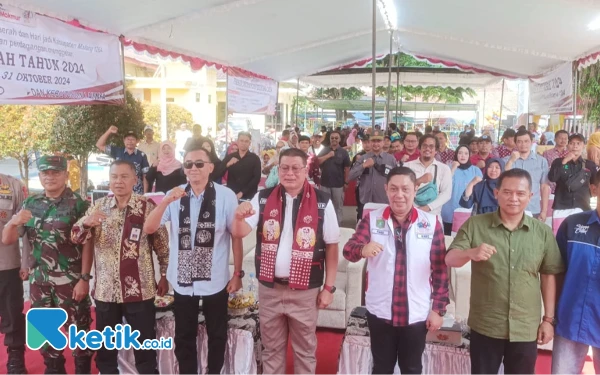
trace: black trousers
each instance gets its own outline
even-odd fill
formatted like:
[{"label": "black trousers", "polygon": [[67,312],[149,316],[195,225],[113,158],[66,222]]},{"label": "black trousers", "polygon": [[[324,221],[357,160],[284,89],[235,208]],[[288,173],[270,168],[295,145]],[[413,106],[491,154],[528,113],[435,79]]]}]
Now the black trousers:
[{"label": "black trousers", "polygon": [[[115,328],[117,324],[123,324],[123,317],[125,317],[127,324],[131,325],[131,330],[138,330],[140,333],[138,340],[141,344],[144,340],[151,339],[156,339],[155,324],[155,310],[154,299],[150,299],[142,302],[118,303],[114,303],[104,302],[96,300],[96,330],[103,331],[105,327],[110,327]],[[119,374],[118,365],[118,350],[109,350],[103,347],[97,351],[96,360],[97,368],[101,374]],[[158,374],[157,365],[157,356],[155,350],[135,350],[134,353],[136,368],[139,374]]]},{"label": "black trousers", "polygon": [[471,330],[470,350],[471,364],[471,370],[472,374],[497,374],[501,363],[504,363],[504,374],[534,374],[537,357],[537,342],[511,342],[505,339],[497,339],[488,337]]},{"label": "black trousers", "polygon": [[401,374],[422,374],[422,357],[425,347],[427,331],[425,322],[420,322],[404,327],[394,327],[370,313],[367,313],[367,319],[370,333],[371,349],[373,357],[373,374],[393,374],[396,362],[398,362]]},{"label": "black trousers", "polygon": [[359,182],[361,181],[357,181],[357,184],[355,190],[355,197],[357,204],[357,222],[360,222],[362,218],[364,203],[361,203],[360,199],[359,188]]},{"label": "black trousers", "polygon": [[19,268],[15,269],[0,271],[0,332],[5,334],[4,345],[11,348],[22,348],[25,344],[25,316],[23,313],[24,306],[23,289],[23,282],[20,278],[19,273]]},{"label": "black trousers", "polygon": [[203,302],[203,314],[205,319],[208,341],[208,362],[207,366],[208,374],[220,374],[223,367],[227,340],[228,314],[228,294],[225,289],[213,295],[203,297],[182,295],[175,292],[174,299],[175,331],[175,354],[178,361],[180,374],[198,374],[197,342],[199,303],[201,297]]},{"label": "black trousers", "polygon": [[444,235],[451,236],[452,230],[452,228],[453,224],[451,223],[443,222],[444,234]]}]

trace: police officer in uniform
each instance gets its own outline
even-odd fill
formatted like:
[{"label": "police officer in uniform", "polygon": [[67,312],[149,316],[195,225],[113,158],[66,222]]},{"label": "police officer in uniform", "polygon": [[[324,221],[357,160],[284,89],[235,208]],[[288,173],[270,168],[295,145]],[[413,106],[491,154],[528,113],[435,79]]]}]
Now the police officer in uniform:
[{"label": "police officer in uniform", "polygon": [[[75,324],[79,330],[88,331],[91,323],[89,289],[90,272],[92,261],[92,245],[91,241],[84,245],[76,245],[70,240],[71,228],[85,213],[88,207],[88,203],[66,186],[68,178],[67,161],[63,156],[43,156],[38,163],[38,169],[40,173],[40,181],[45,190],[40,194],[31,196],[24,201],[23,208],[5,227],[3,233],[3,243],[16,243],[20,234],[25,234],[24,241],[32,250],[22,256],[28,256],[31,308],[47,307],[63,308],[69,316],[66,325]],[[46,367],[47,374],[65,373],[65,359],[60,350],[56,350],[47,344],[41,350]],[[79,374],[90,374],[92,351],[78,349],[74,350],[75,364],[75,372]]]},{"label": "police officer in uniform", "polygon": [[[4,340],[8,356],[6,374],[26,374],[27,370],[24,362],[25,340],[25,318],[23,313],[24,303],[23,279],[27,279],[27,270],[21,270],[21,256],[18,242],[8,245],[0,243],[0,331],[5,335]],[[20,181],[8,175],[0,174],[0,232],[18,211],[20,211],[26,196],[26,190]]]}]

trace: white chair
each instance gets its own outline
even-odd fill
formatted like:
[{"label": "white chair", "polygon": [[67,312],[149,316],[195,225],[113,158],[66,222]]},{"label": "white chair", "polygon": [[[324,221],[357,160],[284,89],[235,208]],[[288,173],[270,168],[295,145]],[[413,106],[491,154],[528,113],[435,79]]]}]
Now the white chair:
[{"label": "white chair", "polygon": [[574,214],[579,213],[584,211],[579,208],[573,208],[575,209],[557,210],[553,212],[552,221],[552,227],[554,235],[556,236],[558,230],[563,221],[568,217]]},{"label": "white chair", "polygon": [[344,329],[352,311],[355,307],[361,306],[363,283],[363,278],[364,258],[358,262],[352,263],[345,259],[342,254],[344,246],[354,233],[354,229],[344,228],[340,228],[340,238],[339,247],[338,266],[335,285],[336,289],[333,301],[326,309],[319,310],[317,325],[319,327]]},{"label": "white chair", "polygon": [[462,225],[471,217],[472,213],[472,209],[468,209],[459,207],[459,208],[455,209],[453,216],[452,227],[452,236],[455,236],[456,234],[459,230]]}]

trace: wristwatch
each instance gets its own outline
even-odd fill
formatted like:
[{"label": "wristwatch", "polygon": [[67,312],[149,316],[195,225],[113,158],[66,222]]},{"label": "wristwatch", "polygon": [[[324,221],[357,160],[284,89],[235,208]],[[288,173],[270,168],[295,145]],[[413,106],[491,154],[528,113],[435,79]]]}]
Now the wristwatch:
[{"label": "wristwatch", "polygon": [[446,315],[446,311],[442,311],[434,310],[440,317],[444,317]]},{"label": "wristwatch", "polygon": [[334,294],[336,290],[336,288],[337,287],[333,286],[324,285],[323,288],[323,290],[325,290],[331,293],[332,294]]},{"label": "wristwatch", "polygon": [[555,318],[551,317],[543,316],[543,321],[551,324],[552,326],[556,326],[557,324],[557,320]]},{"label": "wristwatch", "polygon": [[235,272],[234,271],[234,276],[238,276],[239,278],[243,278],[245,275],[245,273],[242,269],[241,271]]},{"label": "wristwatch", "polygon": [[94,277],[89,274],[81,274],[81,275],[80,279],[86,281],[88,281],[92,279]]}]

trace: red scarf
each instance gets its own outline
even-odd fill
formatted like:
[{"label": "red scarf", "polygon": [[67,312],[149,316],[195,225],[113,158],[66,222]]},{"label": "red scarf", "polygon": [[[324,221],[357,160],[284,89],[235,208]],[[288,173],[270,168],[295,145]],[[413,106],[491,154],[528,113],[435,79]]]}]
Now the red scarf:
[{"label": "red scarf", "polygon": [[[289,282],[289,287],[296,289],[308,289],[317,231],[318,219],[318,207],[315,190],[306,180],[302,192],[302,198],[296,220],[295,231],[292,246],[292,258]],[[270,282],[274,280],[276,258],[283,224],[282,220],[283,202],[282,185],[278,184],[267,198],[263,215],[263,224],[261,250],[261,260],[259,274],[259,280]]]}]

